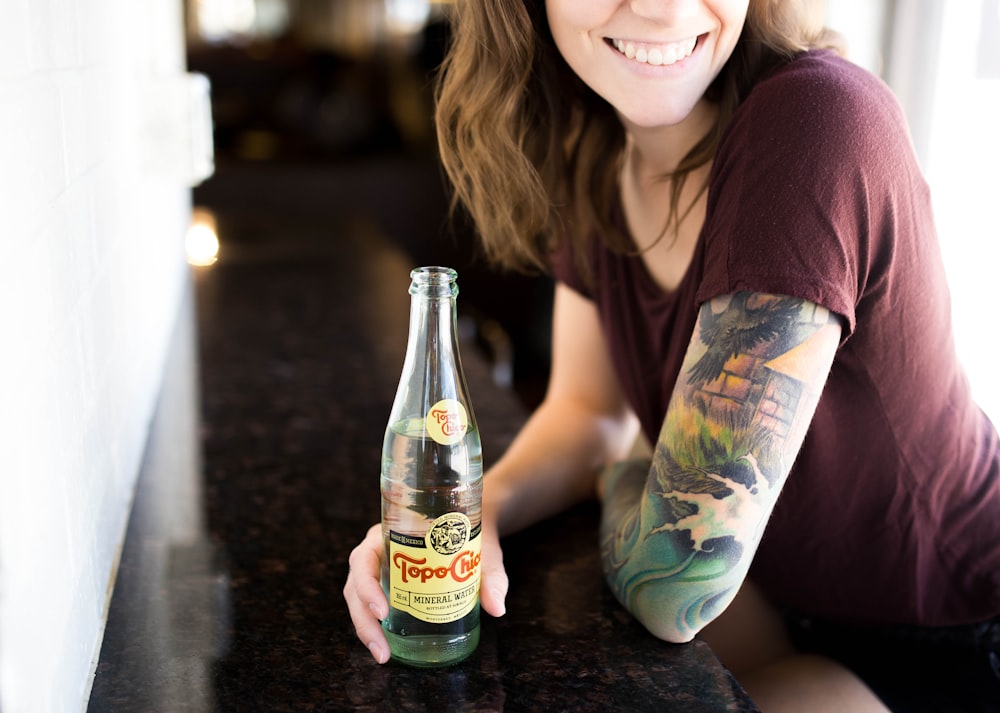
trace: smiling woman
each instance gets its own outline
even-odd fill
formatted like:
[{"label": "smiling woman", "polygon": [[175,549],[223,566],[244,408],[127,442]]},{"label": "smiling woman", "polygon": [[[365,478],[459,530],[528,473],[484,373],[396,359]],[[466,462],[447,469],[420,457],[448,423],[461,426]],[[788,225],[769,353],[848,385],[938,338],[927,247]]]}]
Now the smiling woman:
[{"label": "smiling woman", "polygon": [[[483,504],[483,610],[502,615],[507,584],[499,537],[550,516],[596,491],[601,501],[601,551],[607,583],[625,608],[655,636],[674,643],[705,636],[766,711],[909,711],[914,702],[947,701],[947,710],[985,711],[1000,705],[995,663],[1000,655],[1000,435],[977,406],[955,349],[947,286],[929,195],[898,101],[880,79],[829,48],[817,2],[760,0],[500,0],[484,3],[457,4],[455,39],[439,86],[437,124],[442,156],[458,202],[471,213],[488,255],[501,265],[544,268],[555,278],[551,374],[545,398],[501,459],[486,473]],[[385,604],[372,563],[382,557],[367,540],[356,549],[346,594],[359,637],[378,636],[373,612]],[[648,459],[625,460],[638,428],[652,447]],[[902,675],[886,670],[885,660],[898,661]]]}]

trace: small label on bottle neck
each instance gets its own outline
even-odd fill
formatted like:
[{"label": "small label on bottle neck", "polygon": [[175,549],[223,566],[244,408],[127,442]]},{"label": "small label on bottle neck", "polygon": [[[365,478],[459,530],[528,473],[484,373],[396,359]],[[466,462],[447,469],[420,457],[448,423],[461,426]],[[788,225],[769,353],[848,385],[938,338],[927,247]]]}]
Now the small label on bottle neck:
[{"label": "small label on bottle neck", "polygon": [[468,429],[468,415],[466,409],[459,401],[452,399],[443,399],[434,404],[425,417],[427,434],[436,442],[443,445],[454,445],[463,439]]}]

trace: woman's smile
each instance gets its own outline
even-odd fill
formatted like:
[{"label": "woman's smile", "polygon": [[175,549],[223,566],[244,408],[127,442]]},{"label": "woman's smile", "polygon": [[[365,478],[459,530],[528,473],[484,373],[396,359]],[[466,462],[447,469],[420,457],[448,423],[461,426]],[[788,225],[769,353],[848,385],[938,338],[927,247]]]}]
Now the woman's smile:
[{"label": "woman's smile", "polygon": [[665,43],[654,43],[612,38],[606,38],[606,42],[626,58],[644,64],[655,66],[671,66],[689,57],[695,50],[699,37],[695,36],[679,42]]},{"label": "woman's smile", "polygon": [[[685,121],[727,61],[736,45],[746,18],[748,0],[661,0],[644,2],[619,0],[546,0],[546,11],[552,36],[563,58],[572,70],[597,94],[615,108],[629,129],[675,126]],[[703,129],[693,132],[703,134]]]}]

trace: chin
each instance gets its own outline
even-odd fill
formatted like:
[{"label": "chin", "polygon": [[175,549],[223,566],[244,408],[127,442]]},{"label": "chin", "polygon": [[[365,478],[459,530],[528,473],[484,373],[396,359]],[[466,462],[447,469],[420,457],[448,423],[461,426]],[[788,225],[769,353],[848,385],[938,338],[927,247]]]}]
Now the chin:
[{"label": "chin", "polygon": [[652,105],[648,102],[644,104],[617,109],[619,115],[626,125],[640,129],[653,129],[674,126],[682,123],[690,117],[697,102],[671,102]]},{"label": "chin", "polygon": [[678,125],[684,122],[690,115],[690,110],[686,111],[666,112],[663,111],[655,112],[635,112],[626,114],[619,112],[625,124],[638,129],[654,129],[670,127]]}]

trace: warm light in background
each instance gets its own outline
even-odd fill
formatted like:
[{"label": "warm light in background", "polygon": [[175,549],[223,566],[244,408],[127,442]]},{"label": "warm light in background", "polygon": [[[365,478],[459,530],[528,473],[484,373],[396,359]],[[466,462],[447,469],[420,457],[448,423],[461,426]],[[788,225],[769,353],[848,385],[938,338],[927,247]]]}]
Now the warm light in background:
[{"label": "warm light in background", "polygon": [[194,13],[199,37],[208,42],[222,42],[234,39],[257,37],[274,37],[279,35],[287,28],[289,21],[289,11],[288,0],[194,0]]},{"label": "warm light in background", "polygon": [[185,246],[188,263],[195,266],[202,267],[210,266],[217,261],[219,252],[219,241],[217,232],[215,216],[209,211],[204,209],[194,209],[192,219],[186,235]]},{"label": "warm light in background", "polygon": [[208,41],[216,41],[225,39],[233,35],[246,34],[253,29],[256,13],[255,0],[198,0],[196,7],[199,31],[202,37]]},{"label": "warm light in background", "polygon": [[386,17],[387,27],[389,31],[397,34],[410,35],[419,33],[429,20],[431,13],[431,5],[430,0],[386,0]]},{"label": "warm light in background", "polygon": [[299,0],[185,0],[189,16],[189,34],[197,42],[240,45],[275,39],[290,30],[313,45],[332,48],[352,56],[363,56],[385,42],[418,36],[430,20],[440,17],[447,12],[454,0]]}]

